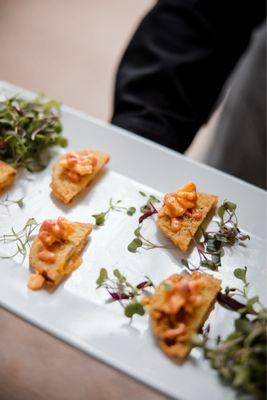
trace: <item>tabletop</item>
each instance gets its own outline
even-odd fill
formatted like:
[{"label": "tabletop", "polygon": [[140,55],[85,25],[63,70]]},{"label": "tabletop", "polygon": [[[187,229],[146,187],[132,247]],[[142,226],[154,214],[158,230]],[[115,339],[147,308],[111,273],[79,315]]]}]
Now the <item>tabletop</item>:
[{"label": "tabletop", "polygon": [[166,397],[125,375],[70,346],[26,322],[3,309],[0,309],[0,400],[74,400],[86,400],[90,399],[99,400],[126,400],[134,400],[138,399],[147,400],[164,400]]}]

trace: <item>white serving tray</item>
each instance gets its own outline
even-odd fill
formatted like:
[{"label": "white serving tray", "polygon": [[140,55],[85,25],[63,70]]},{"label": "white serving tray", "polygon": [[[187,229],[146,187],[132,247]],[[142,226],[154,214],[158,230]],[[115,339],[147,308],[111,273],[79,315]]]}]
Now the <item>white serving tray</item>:
[{"label": "white serving tray", "polygon": [[[29,270],[28,259],[21,265],[21,258],[0,261],[0,303],[3,307],[70,344],[174,398],[182,400],[206,399],[227,400],[235,399],[237,395],[232,389],[221,383],[216,373],[203,358],[200,350],[194,348],[188,361],[182,366],[177,365],[163,354],[152,337],[147,316],[143,317],[135,316],[130,325],[119,304],[106,302],[108,295],[104,289],[96,289],[95,281],[102,266],[110,271],[117,267],[135,284],[141,282],[146,274],[157,284],[171,274],[180,271],[182,254],[177,250],[157,249],[132,254],[127,251],[127,245],[132,240],[139,213],[131,217],[114,212],[108,218],[104,226],[94,230],[83,256],[84,262],[53,294],[43,290],[35,292],[27,289]],[[125,205],[139,208],[145,201],[140,195],[139,190],[162,197],[162,193],[173,190],[190,179],[197,183],[198,190],[218,195],[221,202],[226,199],[237,203],[240,226],[252,236],[246,248],[239,247],[227,252],[222,261],[223,265],[215,275],[223,279],[223,286],[233,283],[232,272],[234,267],[247,266],[252,295],[255,291],[266,304],[265,241],[265,191],[187,158],[177,153],[121,129],[99,121],[63,105],[63,116],[64,134],[69,140],[69,149],[80,149],[89,148],[107,151],[111,154],[111,161],[106,170],[85,194],[70,206],[63,206],[51,197],[49,187],[51,166],[61,150],[57,150],[46,171],[36,174],[22,174],[9,194],[11,198],[25,197],[26,206],[22,211],[14,205],[7,210],[0,207],[0,234],[8,232],[12,226],[16,229],[23,226],[29,217],[35,217],[38,222],[63,215],[72,220],[93,222],[92,214],[106,210],[110,196],[115,200],[122,199]],[[214,335],[231,331],[234,314],[217,305],[209,319]],[[8,96],[19,93],[26,98],[34,94],[4,82],[0,82],[0,92]],[[157,242],[166,243],[166,239],[157,232],[153,221],[146,221],[145,227],[147,235]],[[0,252],[6,254],[11,250],[2,244]],[[198,256],[193,252],[192,259]],[[235,286],[240,283],[235,279]]]}]

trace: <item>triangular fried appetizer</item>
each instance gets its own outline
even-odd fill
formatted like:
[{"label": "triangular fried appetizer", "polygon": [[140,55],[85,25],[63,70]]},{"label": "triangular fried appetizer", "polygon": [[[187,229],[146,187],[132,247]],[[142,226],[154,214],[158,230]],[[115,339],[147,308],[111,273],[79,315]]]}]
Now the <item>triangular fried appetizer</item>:
[{"label": "triangular fried appetizer", "polygon": [[30,250],[30,266],[34,272],[31,276],[28,283],[28,287],[33,290],[40,289],[45,284],[55,286],[59,284],[64,278],[81,265],[82,261],[80,255],[86,244],[89,236],[92,230],[92,224],[87,223],[71,222],[61,216],[56,220],[48,220],[44,221],[40,228],[38,236],[34,241]]},{"label": "triangular fried appetizer", "polygon": [[108,162],[110,158],[109,154],[97,151],[87,150],[82,150],[75,152],[70,152],[63,156],[57,161],[52,170],[52,181],[51,185],[53,195],[66,204],[70,203],[74,197],[86,188],[94,179],[99,172]]},{"label": "triangular fried appetizer", "polygon": [[0,160],[0,191],[1,191],[8,187],[12,185],[15,179],[16,175],[16,170],[12,167],[6,163]]},{"label": "triangular fried appetizer", "polygon": [[164,235],[173,241],[174,244],[183,252],[187,251],[191,241],[198,229],[205,219],[210,210],[216,206],[218,200],[217,196],[196,192],[196,187],[193,182],[189,182],[184,185],[173,193],[167,193],[165,196],[163,206],[159,212],[157,222],[158,226]]},{"label": "triangular fried appetizer", "polygon": [[214,278],[210,275],[194,271],[192,275],[186,274],[175,274],[171,276],[155,288],[155,292],[150,296],[144,298],[142,302],[146,307],[151,319],[153,333],[158,340],[161,348],[168,356],[174,357],[181,361],[185,359],[191,351],[192,345],[192,336],[200,331],[213,308],[217,295],[220,291],[220,287],[221,281]]}]

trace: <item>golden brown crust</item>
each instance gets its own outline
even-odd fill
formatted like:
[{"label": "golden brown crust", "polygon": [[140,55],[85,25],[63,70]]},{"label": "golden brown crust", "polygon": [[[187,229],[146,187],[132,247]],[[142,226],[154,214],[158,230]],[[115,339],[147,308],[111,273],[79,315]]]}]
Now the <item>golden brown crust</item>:
[{"label": "golden brown crust", "polygon": [[58,285],[62,280],[81,264],[81,259],[78,258],[87,243],[87,239],[92,230],[92,224],[85,223],[73,222],[72,224],[74,229],[73,233],[69,237],[67,242],[60,243],[56,242],[50,249],[56,256],[56,260],[54,263],[50,263],[40,260],[38,254],[45,249],[43,244],[38,237],[34,241],[31,247],[29,256],[30,266],[35,273],[42,276],[46,280],[42,282],[40,287],[45,283],[54,286]]},{"label": "golden brown crust", "polygon": [[[196,272],[191,276],[187,274],[173,275],[161,283],[155,290],[154,294],[144,299],[143,302],[146,306],[151,318],[151,322],[153,334],[158,340],[160,347],[168,356],[177,358],[179,361],[183,361],[191,351],[192,345],[192,336],[200,331],[213,308],[217,295],[221,289],[221,281],[207,274]],[[162,295],[162,285],[167,284],[171,282],[175,282],[181,278],[189,282],[200,276],[203,284],[198,294],[200,301],[196,307],[189,311],[182,307],[180,308],[178,313],[174,314],[169,314],[163,311],[165,306],[164,302],[170,301],[170,297]],[[166,335],[184,325],[185,332],[172,337]],[[173,303],[181,301],[178,291],[172,298],[171,301]],[[161,297],[159,296],[163,296],[163,305],[160,306]]]},{"label": "golden brown crust", "polygon": [[52,180],[51,185],[53,195],[64,203],[67,204],[71,202],[75,196],[85,189],[92,182],[96,176],[108,161],[110,157],[108,153],[105,153],[97,151],[91,151],[97,157],[97,163],[92,174],[82,176],[79,182],[72,182],[64,172],[64,170],[60,164],[60,161],[64,159],[65,155],[59,158],[59,159],[53,167],[52,172]]},{"label": "golden brown crust", "polygon": [[212,208],[216,206],[218,200],[217,196],[207,194],[203,193],[197,193],[196,209],[200,210],[203,217],[199,220],[194,219],[187,216],[186,215],[179,218],[181,222],[182,226],[180,230],[176,233],[171,230],[171,218],[165,214],[164,209],[164,205],[160,211],[159,210],[157,222],[158,226],[164,235],[170,239],[180,250],[184,252],[188,250],[190,243],[192,239]]},{"label": "golden brown crust", "polygon": [[0,191],[1,191],[12,185],[15,179],[16,175],[16,170],[12,167],[6,163],[0,160]]}]

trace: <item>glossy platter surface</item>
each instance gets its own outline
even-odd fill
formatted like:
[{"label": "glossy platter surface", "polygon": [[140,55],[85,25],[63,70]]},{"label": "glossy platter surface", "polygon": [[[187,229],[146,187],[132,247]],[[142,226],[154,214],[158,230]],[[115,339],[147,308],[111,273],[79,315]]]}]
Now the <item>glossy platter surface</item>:
[{"label": "glossy platter surface", "polygon": [[[0,260],[0,304],[5,308],[47,331],[68,343],[149,385],[177,399],[186,400],[200,400],[212,399],[221,400],[236,398],[236,393],[230,388],[222,384],[216,373],[204,359],[199,349],[194,349],[187,362],[180,366],[166,357],[158,347],[151,334],[148,318],[135,316],[131,324],[123,314],[123,310],[118,302],[109,303],[107,293],[103,288],[96,289],[96,281],[100,268],[105,267],[109,272],[118,267],[132,283],[140,283],[147,274],[155,284],[172,274],[182,270],[181,259],[183,255],[176,249],[164,249],[142,250],[134,254],[127,251],[127,246],[133,238],[133,233],[138,223],[139,211],[131,217],[119,212],[112,212],[103,227],[94,229],[83,255],[83,264],[52,293],[45,290],[34,292],[26,288],[30,271],[27,257],[22,264],[20,255],[13,260],[7,259]],[[233,267],[247,266],[252,295],[257,293],[266,305],[264,244],[265,236],[265,192],[253,186],[208,167],[192,161],[179,154],[120,129],[94,119],[63,105],[63,115],[64,135],[69,139],[69,149],[79,149],[90,148],[109,152],[112,160],[105,171],[85,194],[81,195],[71,206],[64,206],[50,196],[51,167],[61,151],[55,150],[51,162],[45,171],[37,174],[23,173],[8,194],[14,198],[25,197],[25,207],[21,210],[17,207],[4,208],[0,209],[0,234],[9,232],[11,228],[20,229],[29,218],[34,217],[39,223],[47,218],[56,218],[63,215],[74,221],[93,222],[92,214],[107,210],[109,199],[120,200],[126,207],[135,206],[138,211],[144,200],[139,191],[155,195],[162,199],[165,192],[174,190],[189,180],[196,182],[199,191],[219,195],[219,203],[226,199],[237,203],[240,227],[251,235],[251,239],[246,247],[239,246],[226,252],[222,260],[222,267],[214,275],[222,279],[224,287],[233,283],[239,286],[239,281],[233,280]],[[215,335],[219,333],[223,336],[232,329],[232,314],[217,305],[208,320]],[[166,244],[167,240],[156,230],[155,221],[149,220],[144,227],[146,236],[159,243]],[[0,93],[7,95],[18,93],[26,97],[33,94],[4,82],[0,82]],[[9,255],[11,249],[1,244],[0,255]],[[198,260],[194,250],[190,258]]]}]

